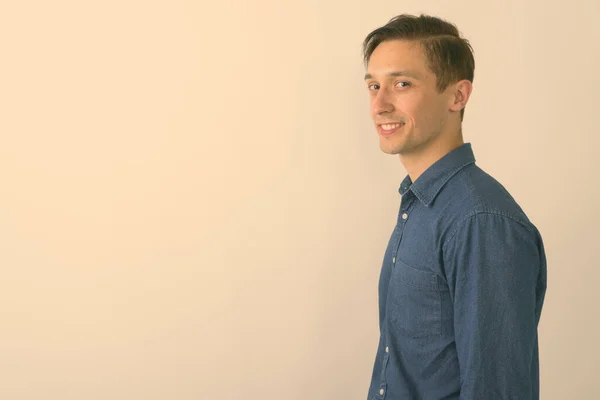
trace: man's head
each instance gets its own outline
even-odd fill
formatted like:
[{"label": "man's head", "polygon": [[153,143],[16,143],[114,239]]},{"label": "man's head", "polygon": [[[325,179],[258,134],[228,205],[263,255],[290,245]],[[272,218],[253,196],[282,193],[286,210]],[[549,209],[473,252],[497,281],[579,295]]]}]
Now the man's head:
[{"label": "man's head", "polygon": [[[471,93],[474,74],[474,60],[472,48],[467,40],[462,38],[454,25],[438,18],[424,15],[416,16],[403,14],[393,18],[386,25],[371,32],[363,42],[364,63],[367,69],[365,79],[370,95],[372,117],[379,134],[381,148],[385,153],[402,155],[419,153],[432,146],[442,146],[446,143],[462,139],[461,125],[465,106]],[[384,124],[401,124],[396,129]]]}]

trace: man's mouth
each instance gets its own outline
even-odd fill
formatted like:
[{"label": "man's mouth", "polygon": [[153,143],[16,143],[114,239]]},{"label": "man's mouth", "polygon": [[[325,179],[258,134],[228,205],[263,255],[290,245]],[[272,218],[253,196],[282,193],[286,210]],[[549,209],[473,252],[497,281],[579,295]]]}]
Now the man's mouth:
[{"label": "man's mouth", "polygon": [[385,124],[381,125],[384,130],[391,130],[395,128],[399,127],[404,124],[397,123],[395,124]]},{"label": "man's mouth", "polygon": [[402,123],[393,123],[391,124],[383,124],[379,125],[381,134],[384,135],[389,135],[393,133],[406,124]]}]

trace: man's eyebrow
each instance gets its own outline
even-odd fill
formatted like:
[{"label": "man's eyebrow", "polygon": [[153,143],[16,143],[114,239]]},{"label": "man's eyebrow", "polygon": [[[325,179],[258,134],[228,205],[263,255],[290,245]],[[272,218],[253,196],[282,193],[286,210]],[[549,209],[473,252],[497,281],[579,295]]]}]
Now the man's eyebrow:
[{"label": "man's eyebrow", "polygon": [[[415,75],[409,72],[405,71],[393,71],[386,74],[389,77],[398,77],[403,76],[415,79],[418,79]],[[372,79],[373,77],[370,73],[366,73],[364,78],[365,80]]]}]

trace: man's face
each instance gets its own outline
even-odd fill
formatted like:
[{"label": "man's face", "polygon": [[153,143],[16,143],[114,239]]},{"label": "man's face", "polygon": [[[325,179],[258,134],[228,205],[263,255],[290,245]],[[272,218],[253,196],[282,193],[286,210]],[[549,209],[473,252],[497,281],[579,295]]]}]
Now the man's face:
[{"label": "man's face", "polygon": [[402,40],[383,41],[373,52],[368,63],[366,82],[370,94],[371,114],[379,136],[381,150],[389,154],[407,155],[417,153],[427,149],[444,131],[450,112],[448,91],[441,93],[437,91],[435,74],[429,69],[426,57],[418,42]]}]

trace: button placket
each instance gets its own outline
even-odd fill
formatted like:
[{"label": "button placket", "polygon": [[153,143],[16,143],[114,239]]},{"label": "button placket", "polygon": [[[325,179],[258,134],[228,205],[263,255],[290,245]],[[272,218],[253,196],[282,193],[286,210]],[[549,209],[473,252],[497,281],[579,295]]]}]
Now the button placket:
[{"label": "button placket", "polygon": [[[402,239],[406,221],[408,217],[408,212],[415,199],[409,193],[406,197],[402,199],[398,216],[398,221],[396,229],[397,238],[392,255],[392,267],[394,267],[397,259],[397,255]],[[387,365],[390,359],[389,337],[387,330],[389,329],[387,319],[386,317],[384,324],[385,333],[384,336],[385,341],[383,342],[384,348],[383,361],[381,369],[380,387],[379,394],[381,398],[385,397],[387,387],[386,376]]]},{"label": "button placket", "polygon": [[407,197],[403,198],[400,208],[398,218],[397,228],[399,231],[399,235],[397,244],[394,249],[392,256],[393,266],[395,266],[398,250],[400,246],[402,240],[406,222],[408,218],[410,209],[411,209],[414,201],[414,197],[408,197],[411,196],[407,193]]},{"label": "button placket", "polygon": [[401,242],[405,225],[404,223],[406,218],[403,218],[403,215],[407,215],[407,211],[412,203],[412,199],[410,197],[406,197],[402,199],[399,211],[398,220],[396,227],[398,234],[398,239],[393,251],[392,256],[392,260],[393,266],[395,265],[397,256],[398,249]]},{"label": "button placket", "polygon": [[384,323],[384,339],[385,351],[381,371],[380,388],[386,389],[387,384],[386,379],[386,375],[387,365],[390,357],[388,344],[389,342],[388,328],[387,317]]}]

